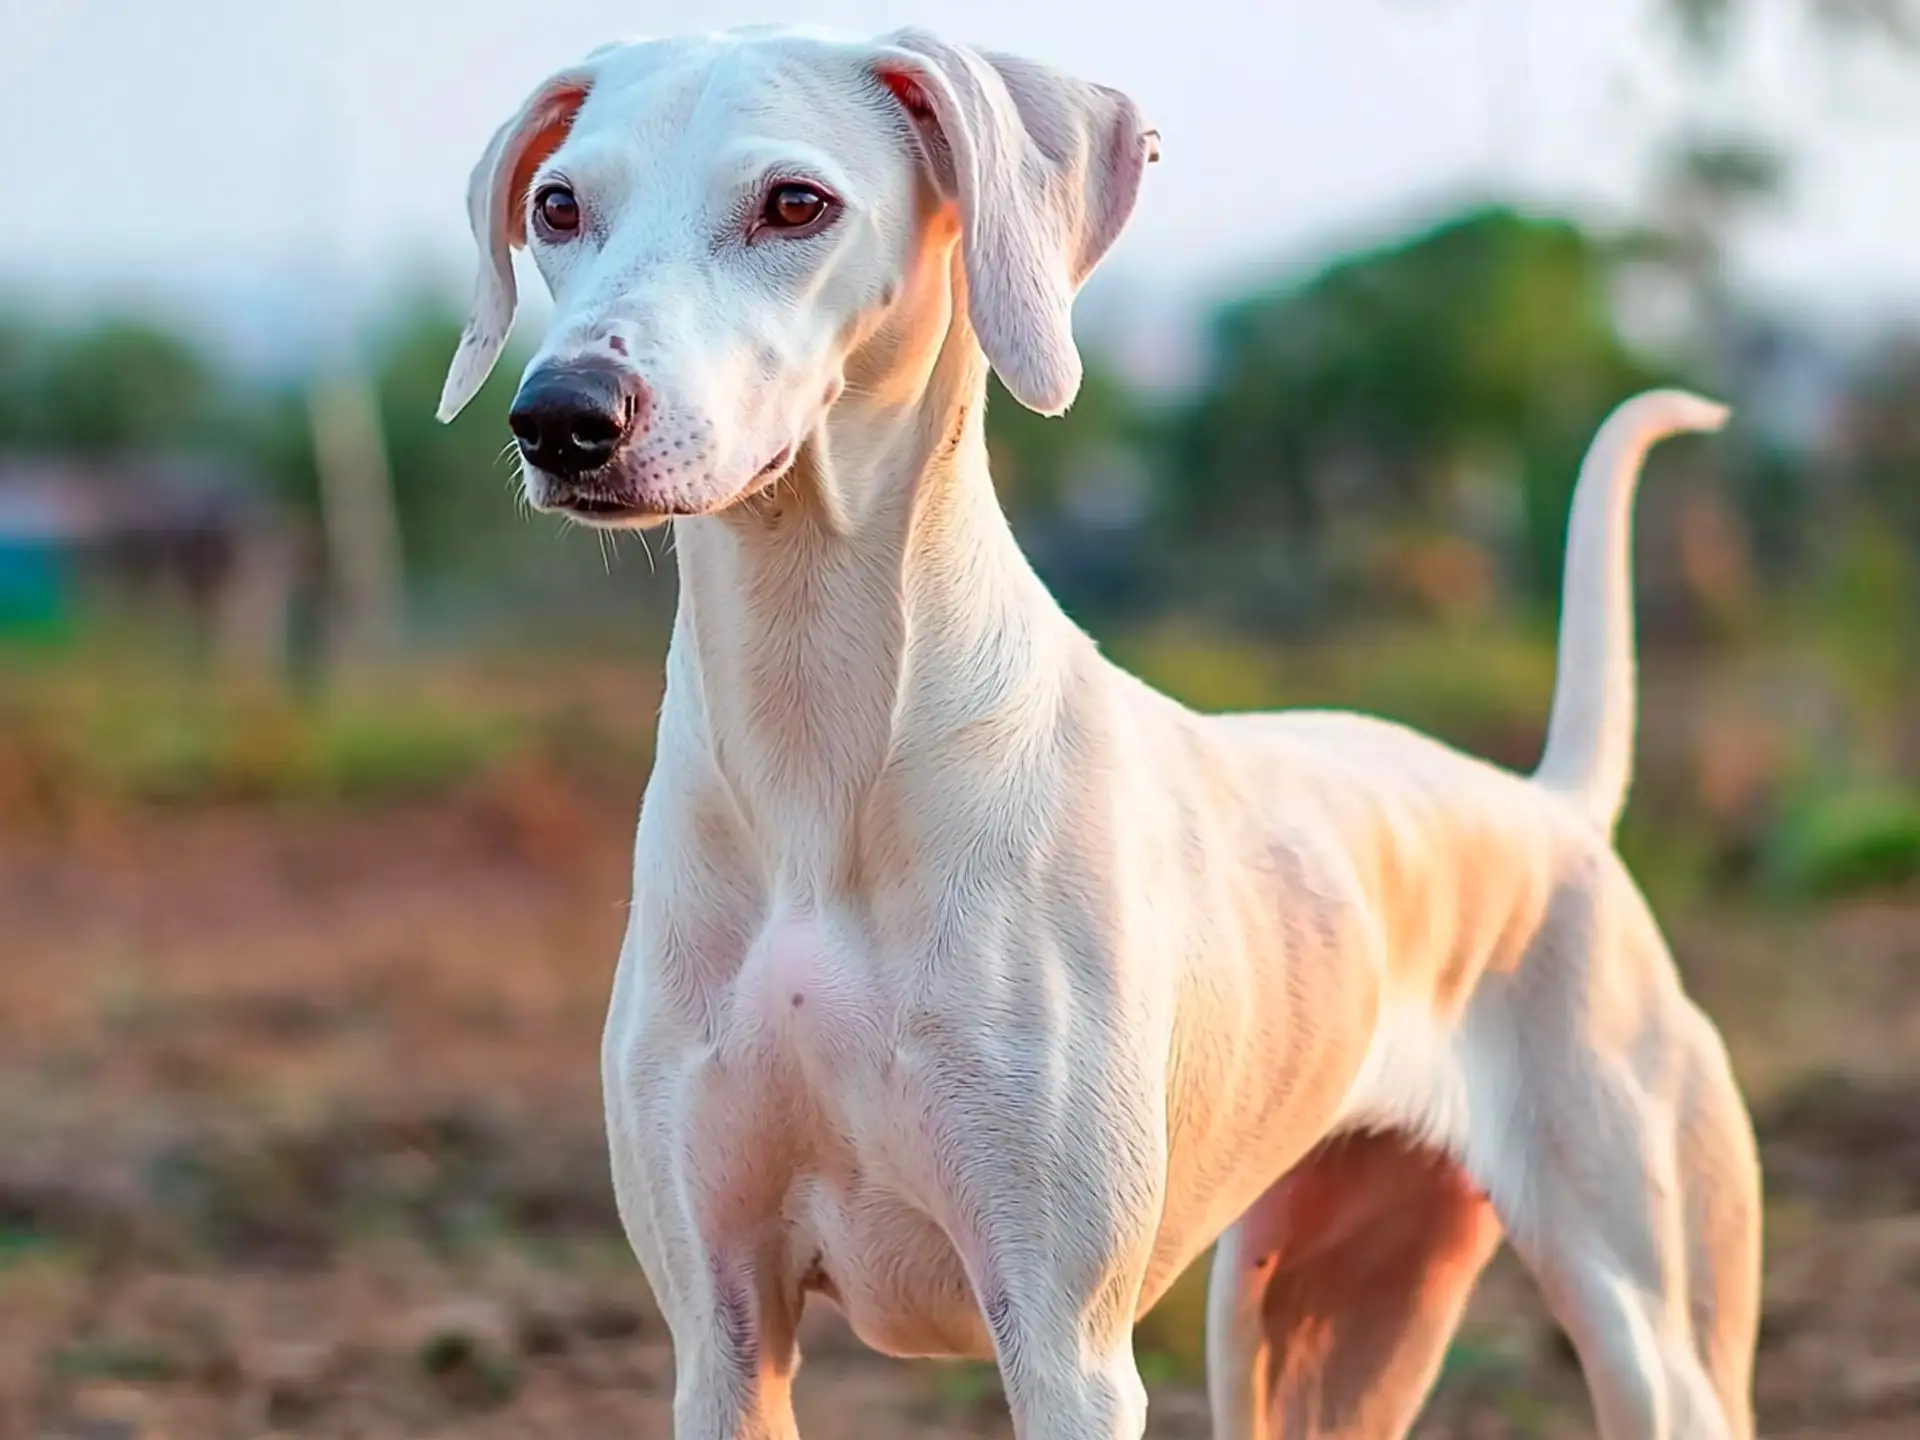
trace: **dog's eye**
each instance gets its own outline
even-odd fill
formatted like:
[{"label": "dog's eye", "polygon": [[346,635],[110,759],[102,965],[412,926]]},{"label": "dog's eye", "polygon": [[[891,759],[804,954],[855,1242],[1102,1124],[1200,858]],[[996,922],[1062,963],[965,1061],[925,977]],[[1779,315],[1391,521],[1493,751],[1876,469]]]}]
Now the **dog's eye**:
[{"label": "dog's eye", "polygon": [[566,186],[557,184],[543,187],[536,195],[534,201],[535,212],[542,226],[556,235],[571,235],[579,229],[581,218],[579,202],[571,189]]},{"label": "dog's eye", "polygon": [[803,229],[816,223],[827,213],[831,203],[828,197],[811,184],[791,182],[775,186],[769,193],[762,210],[761,223],[768,228],[787,230]]}]

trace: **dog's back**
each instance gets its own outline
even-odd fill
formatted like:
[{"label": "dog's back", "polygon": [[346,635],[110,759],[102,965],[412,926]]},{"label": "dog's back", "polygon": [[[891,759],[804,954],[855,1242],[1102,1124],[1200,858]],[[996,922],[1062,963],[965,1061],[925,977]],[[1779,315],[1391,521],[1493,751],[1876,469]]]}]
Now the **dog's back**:
[{"label": "dog's back", "polygon": [[1312,807],[1312,832],[1336,838],[1379,927],[1382,955],[1390,975],[1428,990],[1442,1011],[1454,1011],[1483,968],[1508,969],[1540,919],[1555,887],[1601,866],[1608,840],[1564,796],[1401,725],[1358,713],[1307,710],[1220,719],[1235,742],[1277,751],[1294,787],[1284,804],[1289,832],[1302,807]]},{"label": "dog's back", "polygon": [[1289,810],[1275,821],[1280,830],[1295,832],[1303,809],[1314,815],[1306,831],[1336,837],[1375,922],[1388,985],[1413,987],[1440,1016],[1455,1016],[1484,973],[1512,970],[1549,923],[1551,908],[1581,894],[1589,906],[1645,911],[1637,891],[1612,850],[1611,835],[1629,783],[1636,708],[1631,573],[1631,505],[1646,453],[1658,440],[1683,431],[1719,428],[1725,408],[1681,391],[1650,391],[1619,406],[1599,430],[1582,468],[1570,524],[1557,683],[1543,758],[1533,776],[1523,777],[1474,758],[1409,728],[1366,715],[1314,710],[1202,718],[1199,723],[1215,743],[1243,754],[1228,765],[1240,773],[1283,777],[1285,795],[1247,795],[1247,805]]}]

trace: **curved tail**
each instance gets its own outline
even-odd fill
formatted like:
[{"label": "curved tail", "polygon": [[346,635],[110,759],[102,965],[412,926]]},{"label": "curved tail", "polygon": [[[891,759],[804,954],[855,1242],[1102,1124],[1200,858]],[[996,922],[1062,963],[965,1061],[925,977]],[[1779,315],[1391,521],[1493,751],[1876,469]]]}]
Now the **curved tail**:
[{"label": "curved tail", "polygon": [[1636,712],[1635,654],[1631,542],[1632,502],[1645,456],[1654,444],[1674,434],[1720,430],[1729,416],[1727,407],[1681,390],[1655,390],[1636,395],[1614,410],[1599,429],[1583,463],[1573,498],[1564,575],[1555,690],[1543,757],[1534,775],[1537,781],[1574,799],[1603,829],[1611,831],[1624,804],[1631,771]]}]

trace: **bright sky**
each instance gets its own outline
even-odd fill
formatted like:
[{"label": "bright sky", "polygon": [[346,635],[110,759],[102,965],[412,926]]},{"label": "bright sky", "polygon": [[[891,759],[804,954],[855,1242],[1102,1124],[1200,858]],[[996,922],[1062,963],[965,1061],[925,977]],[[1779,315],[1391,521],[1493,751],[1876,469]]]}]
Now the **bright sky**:
[{"label": "bright sky", "polygon": [[[1684,99],[1650,0],[1170,0],[1128,9],[1123,0],[789,0],[781,5],[602,0],[0,0],[0,286],[81,297],[130,286],[241,305],[314,273],[329,254],[358,287],[422,267],[464,283],[469,253],[461,198],[467,171],[493,127],[547,71],[618,35],[780,16],[868,32],[913,20],[983,44],[1025,52],[1132,91],[1164,132],[1164,158],[1110,267],[1148,290],[1211,280],[1244,263],[1313,258],[1344,238],[1372,236],[1460,191],[1489,188],[1616,207],[1634,195],[1647,145]],[[1760,0],[1768,19],[1737,85],[1714,103],[1792,138],[1800,164],[1790,202],[1743,246],[1741,266],[1762,285],[1854,312],[1920,308],[1920,61],[1823,59],[1780,0]]]}]

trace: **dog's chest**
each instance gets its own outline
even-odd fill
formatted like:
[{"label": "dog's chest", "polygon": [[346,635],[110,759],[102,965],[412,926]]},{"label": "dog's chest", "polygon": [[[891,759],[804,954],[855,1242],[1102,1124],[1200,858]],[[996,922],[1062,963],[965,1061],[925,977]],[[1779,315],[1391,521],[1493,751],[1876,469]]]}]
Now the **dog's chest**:
[{"label": "dog's chest", "polygon": [[686,1045],[684,1075],[694,1107],[696,1149],[710,1139],[722,1148],[762,1157],[751,1188],[736,1178],[731,1187],[764,1191],[792,1174],[840,1164],[881,1101],[889,1062],[884,982],[856,928],[816,914],[797,912],[771,916],[733,965],[706,970],[706,1035],[699,1039],[672,1029],[655,1035],[670,1050]]},{"label": "dog's chest", "polygon": [[[873,1059],[879,1028],[872,1006],[877,999],[874,971],[862,942],[819,916],[804,913],[776,916],[749,948],[723,1009],[723,1044],[747,1063],[749,1072],[817,1072],[820,1065],[839,1066]],[[817,1079],[830,1081],[844,1076],[816,1074]]]},{"label": "dog's chest", "polygon": [[718,1029],[711,1062],[700,1067],[699,1084],[717,1109],[716,1120],[778,1161],[788,1191],[815,1180],[831,1189],[853,1176],[872,1179],[906,1165],[917,1147],[901,1127],[911,1109],[899,1060],[900,966],[881,963],[857,926],[830,917],[794,913],[774,916],[755,939],[715,1008]]},{"label": "dog's chest", "polygon": [[[688,1050],[680,1078],[689,1101],[681,1153],[699,1231],[724,1248],[736,1237],[766,1236],[770,1223],[781,1237],[782,1262],[795,1284],[829,1293],[870,1346],[901,1354],[980,1353],[986,1344],[963,1267],[929,1202],[939,1185],[918,1065],[902,1062],[898,1018],[904,1007],[902,964],[882,962],[855,926],[828,916],[776,913],[748,946],[736,971],[710,998],[714,1041]],[[655,1103],[672,1104],[663,1086]]]}]

